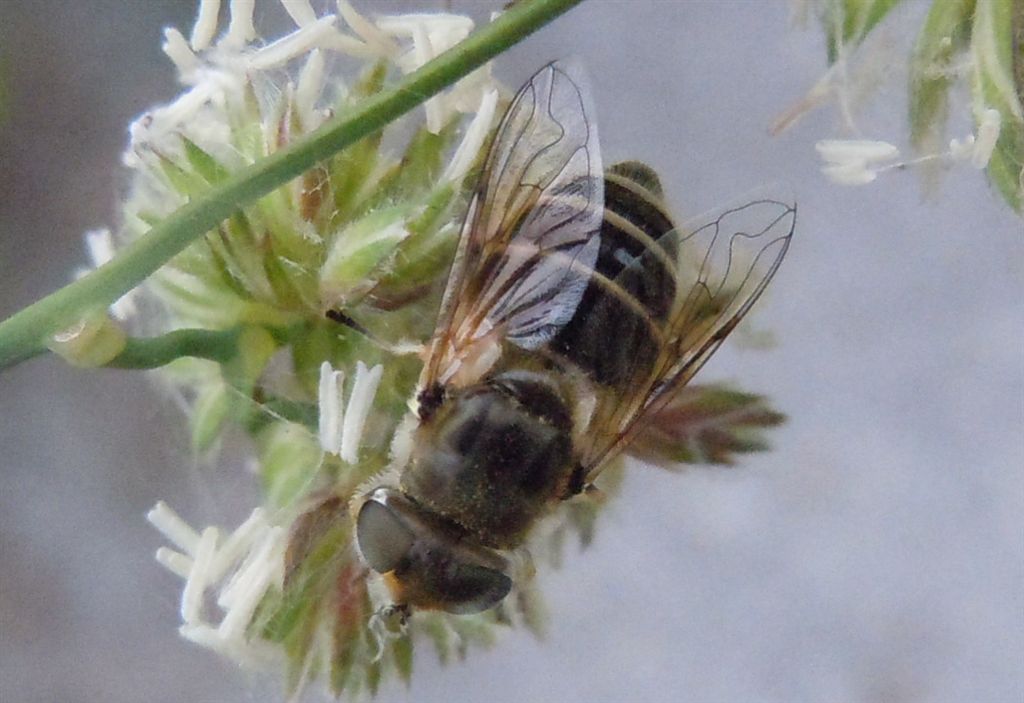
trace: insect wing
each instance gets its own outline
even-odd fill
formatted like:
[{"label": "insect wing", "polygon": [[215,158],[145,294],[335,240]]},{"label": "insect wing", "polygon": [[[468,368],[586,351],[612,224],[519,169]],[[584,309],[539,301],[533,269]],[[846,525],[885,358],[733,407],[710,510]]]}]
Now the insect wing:
[{"label": "insect wing", "polygon": [[589,280],[598,251],[603,205],[603,178],[594,113],[582,72],[573,64],[553,63],[540,70],[517,92],[496,133],[468,212],[442,304],[442,311],[422,381],[424,386],[447,382],[465,354],[475,345],[499,339],[526,349],[535,349],[548,340],[571,318]]},{"label": "insect wing", "polygon": [[628,394],[601,392],[586,435],[588,446],[582,448],[582,463],[588,480],[593,480],[609,459],[624,450],[643,424],[645,416],[656,412],[687,384],[753,306],[776,272],[788,249],[795,225],[796,206],[774,199],[760,199],[726,209],[709,217],[703,225],[679,228],[663,236],[674,239],[662,248],[678,252],[676,271],[676,294],[672,312],[663,326],[661,350],[646,379],[638,379]]}]

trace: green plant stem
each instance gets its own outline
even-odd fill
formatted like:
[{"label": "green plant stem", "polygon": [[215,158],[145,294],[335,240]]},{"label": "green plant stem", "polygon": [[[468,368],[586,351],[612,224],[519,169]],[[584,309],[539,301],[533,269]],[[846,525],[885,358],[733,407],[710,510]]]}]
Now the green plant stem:
[{"label": "green plant stem", "polygon": [[184,357],[195,357],[225,363],[237,355],[237,342],[244,328],[232,328],[227,330],[185,329],[176,330],[166,334],[147,338],[127,338],[125,347],[120,354],[106,364],[107,367],[129,369],[153,369],[167,364]]},{"label": "green plant stem", "polygon": [[[245,325],[222,330],[195,328],[178,329],[165,334],[149,337],[128,337],[123,350],[104,366],[108,368],[137,369],[154,369],[185,357],[201,358],[226,364],[238,355],[240,340],[246,329]],[[303,328],[303,324],[299,323],[290,327],[274,327],[264,328],[280,346],[287,344],[295,334]]]},{"label": "green plant stem", "polygon": [[140,238],[125,246],[112,261],[22,310],[0,323],[0,370],[44,351],[44,339],[74,323],[83,314],[108,306],[143,281],[202,234],[214,228],[241,207],[251,203],[362,138],[377,131],[578,4],[583,0],[520,0],[503,15],[390,88],[364,101],[350,112],[331,121],[291,146],[255,163],[171,215]]}]

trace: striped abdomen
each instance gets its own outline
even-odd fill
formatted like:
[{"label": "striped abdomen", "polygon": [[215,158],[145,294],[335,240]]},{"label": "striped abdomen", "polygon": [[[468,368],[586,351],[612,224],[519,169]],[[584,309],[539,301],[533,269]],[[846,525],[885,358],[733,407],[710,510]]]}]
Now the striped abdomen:
[{"label": "striped abdomen", "polygon": [[572,319],[549,344],[551,349],[577,366],[597,383],[618,388],[628,386],[637,376],[645,376],[659,356],[657,329],[670,313],[676,292],[674,260],[676,249],[674,236],[663,236],[673,231],[674,226],[661,205],[661,189],[657,176],[648,166],[635,162],[624,162],[610,167],[605,173],[605,215],[601,230],[601,241],[595,272]]}]

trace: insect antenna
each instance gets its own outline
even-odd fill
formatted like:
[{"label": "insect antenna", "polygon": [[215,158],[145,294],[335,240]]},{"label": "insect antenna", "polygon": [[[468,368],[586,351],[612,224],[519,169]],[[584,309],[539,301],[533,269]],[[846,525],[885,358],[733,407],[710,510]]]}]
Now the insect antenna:
[{"label": "insect antenna", "polygon": [[374,345],[386,353],[397,356],[413,354],[424,357],[428,350],[424,344],[410,341],[386,342],[375,335],[363,325],[341,309],[332,308],[325,311],[325,317],[329,320],[349,328],[362,336]]}]

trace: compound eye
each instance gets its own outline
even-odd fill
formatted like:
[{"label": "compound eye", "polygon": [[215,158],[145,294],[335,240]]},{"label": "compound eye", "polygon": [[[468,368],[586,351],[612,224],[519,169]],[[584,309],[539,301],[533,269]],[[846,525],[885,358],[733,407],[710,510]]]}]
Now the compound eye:
[{"label": "compound eye", "polygon": [[470,614],[482,612],[496,606],[511,590],[512,580],[502,572],[475,564],[459,564],[455,576],[447,583],[452,603],[446,610],[455,614]]},{"label": "compound eye", "polygon": [[360,551],[368,565],[380,574],[392,571],[407,554],[415,541],[414,534],[389,507],[372,499],[366,501],[360,510],[356,526],[357,540]]}]

